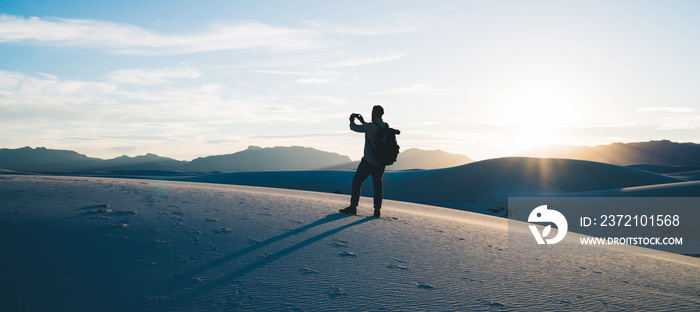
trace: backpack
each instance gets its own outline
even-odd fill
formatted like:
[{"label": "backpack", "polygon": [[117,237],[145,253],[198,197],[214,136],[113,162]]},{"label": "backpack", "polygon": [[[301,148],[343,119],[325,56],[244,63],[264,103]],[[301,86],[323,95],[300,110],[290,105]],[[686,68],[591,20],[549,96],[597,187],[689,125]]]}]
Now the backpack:
[{"label": "backpack", "polygon": [[372,148],[371,143],[370,145],[377,161],[382,165],[390,165],[394,163],[397,159],[399,152],[400,146],[397,144],[396,135],[400,134],[400,131],[396,129],[390,128],[387,123],[387,128],[383,128],[376,122],[372,122],[379,128],[378,134],[378,138],[376,148]]}]

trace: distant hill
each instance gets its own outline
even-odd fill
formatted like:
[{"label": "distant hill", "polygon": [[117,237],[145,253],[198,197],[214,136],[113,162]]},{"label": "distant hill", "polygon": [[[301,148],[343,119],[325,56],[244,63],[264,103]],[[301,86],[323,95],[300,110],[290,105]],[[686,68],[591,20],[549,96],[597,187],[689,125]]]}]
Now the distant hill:
[{"label": "distant hill", "polygon": [[106,160],[98,158],[94,158],[68,150],[59,150],[49,149],[42,147],[33,148],[29,147],[14,149],[0,149],[0,168],[18,171],[39,171],[62,172],[87,171],[141,170],[149,169],[158,170],[174,169],[183,166],[186,162],[150,154],[134,157],[122,156],[112,159]]},{"label": "distant hill", "polygon": [[73,151],[48,149],[41,147],[34,149],[29,147],[14,149],[0,149],[0,168],[18,171],[71,171],[82,170],[88,167],[96,165],[101,160],[97,158],[91,158]]},{"label": "distant hill", "polygon": [[650,164],[656,165],[679,166],[700,166],[700,144],[690,143],[678,143],[665,140],[655,141],[631,143],[615,143],[608,145],[601,145],[592,147],[580,146],[551,145],[531,149],[519,154],[523,156],[536,157],[559,158],[586,160],[621,165]]},{"label": "distant hill", "polygon": [[189,162],[181,161],[166,157],[159,156],[148,152],[146,155],[131,157],[125,155],[112,159],[102,161],[100,168],[104,170],[112,171],[117,170],[170,170],[179,169]]},{"label": "distant hill", "polygon": [[246,150],[231,154],[214,156],[202,157],[193,160],[182,168],[182,170],[200,172],[223,171],[248,171],[271,170],[303,170],[318,169],[341,165],[351,162],[350,157],[334,153],[326,152],[306,147],[293,146],[291,147],[281,147],[263,148],[255,146],[250,146]]}]

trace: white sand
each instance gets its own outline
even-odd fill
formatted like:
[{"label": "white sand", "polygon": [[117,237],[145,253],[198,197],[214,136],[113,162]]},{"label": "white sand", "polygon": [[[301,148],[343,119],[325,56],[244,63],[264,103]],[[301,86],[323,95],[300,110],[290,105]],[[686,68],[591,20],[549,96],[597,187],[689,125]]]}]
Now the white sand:
[{"label": "white sand", "polygon": [[[526,255],[507,252],[507,219],[460,211],[387,200],[383,219],[340,215],[334,212],[348,203],[347,195],[209,184],[117,179],[3,175],[0,179],[0,311],[9,311],[331,311],[561,311],[642,310],[692,311],[700,305],[700,259],[670,254],[650,255]],[[361,214],[370,215],[370,199],[362,198]]]}]

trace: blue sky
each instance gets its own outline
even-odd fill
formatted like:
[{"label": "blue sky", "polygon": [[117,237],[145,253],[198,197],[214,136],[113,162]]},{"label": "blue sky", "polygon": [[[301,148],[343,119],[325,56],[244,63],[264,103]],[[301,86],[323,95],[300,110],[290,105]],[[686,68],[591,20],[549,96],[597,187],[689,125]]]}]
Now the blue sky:
[{"label": "blue sky", "polygon": [[361,158],[363,136],[349,131],[347,117],[355,111],[369,117],[372,105],[384,105],[386,121],[403,132],[399,138],[402,148],[440,149],[480,159],[512,155],[544,143],[591,145],[664,139],[683,142],[700,142],[700,21],[700,2],[694,1],[196,1],[4,1],[0,10],[0,147],[44,146],[49,148],[70,149],[96,157],[109,158],[125,154],[133,156],[149,152],[180,159],[239,151],[249,146],[307,146]]}]

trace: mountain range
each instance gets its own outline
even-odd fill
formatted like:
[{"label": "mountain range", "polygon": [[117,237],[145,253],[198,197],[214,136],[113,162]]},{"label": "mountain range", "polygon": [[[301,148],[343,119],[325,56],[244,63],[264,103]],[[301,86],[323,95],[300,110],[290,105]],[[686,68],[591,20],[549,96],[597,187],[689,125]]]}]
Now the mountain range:
[{"label": "mountain range", "polygon": [[576,159],[607,163],[624,166],[641,164],[675,166],[682,166],[695,167],[700,166],[700,144],[692,143],[679,143],[666,140],[629,143],[615,143],[607,145],[600,145],[591,147],[585,146],[551,145],[533,148],[519,154],[520,156],[554,158]]},{"label": "mountain range", "polygon": [[[250,146],[245,150],[230,154],[200,157],[190,161],[182,161],[149,153],[142,156],[130,157],[125,155],[112,159],[104,159],[89,157],[71,150],[58,150],[41,147],[34,148],[28,147],[13,149],[0,149],[0,169],[33,172],[72,172],[99,171],[104,172],[146,170],[163,170],[193,172],[271,171],[330,169],[355,169],[358,165],[347,156],[299,146],[266,148]],[[462,165],[473,161],[466,156],[441,151],[428,151],[416,149],[408,149],[401,154],[397,163],[388,168],[392,170],[419,169],[434,169]]]},{"label": "mountain range", "polygon": [[[342,169],[352,170],[356,168],[358,162],[352,162],[348,156],[318,150],[313,148],[296,146],[263,148],[255,146],[250,146],[245,150],[230,154],[200,157],[190,161],[183,161],[148,153],[142,156],[130,157],[126,155],[107,160],[88,156],[69,150],[58,150],[41,147],[34,148],[0,149],[0,169],[16,171],[41,172],[64,172],[99,171],[106,172],[140,170],[157,170],[197,172],[278,171],[301,170]],[[530,149],[520,154],[520,156],[585,160],[625,166],[632,166],[641,170],[664,172],[688,171],[682,168],[700,167],[700,144],[671,142],[667,140],[627,143],[616,143],[591,147],[581,146],[552,145]],[[434,169],[454,167],[473,162],[469,157],[437,150],[408,149],[401,152],[396,163],[386,169],[393,170]]]},{"label": "mountain range", "polygon": [[273,170],[308,170],[329,167],[351,162],[350,157],[334,153],[320,151],[312,148],[295,146],[289,147],[279,147],[263,148],[255,146],[250,146],[245,150],[232,154],[202,157],[193,160],[184,166],[181,170],[197,172],[226,171],[250,171]]}]

